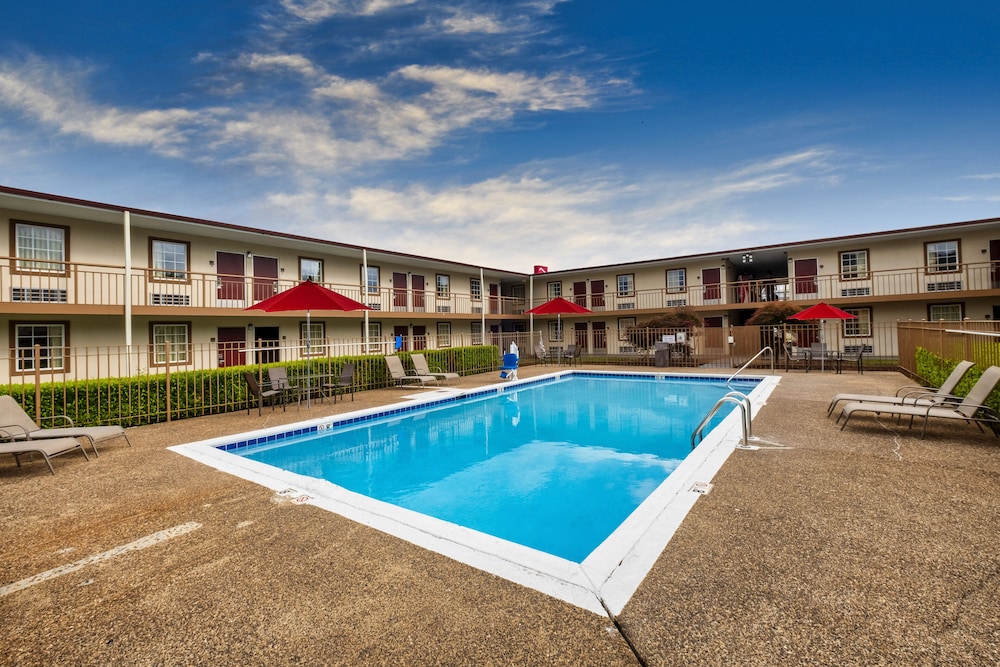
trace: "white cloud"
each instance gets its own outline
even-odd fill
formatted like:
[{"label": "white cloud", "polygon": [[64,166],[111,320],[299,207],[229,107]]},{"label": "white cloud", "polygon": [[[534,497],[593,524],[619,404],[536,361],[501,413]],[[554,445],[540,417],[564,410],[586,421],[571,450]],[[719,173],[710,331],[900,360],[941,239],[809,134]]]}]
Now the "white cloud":
[{"label": "white cloud", "polygon": [[81,68],[61,70],[37,58],[30,58],[22,63],[0,62],[0,106],[6,106],[43,125],[56,127],[61,134],[82,136],[101,144],[148,148],[161,155],[175,157],[182,154],[193,133],[211,124],[212,111],[207,113],[180,108],[137,110],[98,104],[89,100],[82,84],[90,73]]},{"label": "white cloud", "polygon": [[970,180],[1000,180],[1000,173],[986,173],[984,174],[977,174],[965,176],[964,178]]},{"label": "white cloud", "polygon": [[330,194],[276,195],[267,204],[284,209],[282,216],[299,220],[300,232],[340,241],[506,269],[528,271],[534,263],[546,264],[553,270],[715,251],[721,247],[757,246],[761,232],[774,230],[774,221],[756,221],[741,205],[758,195],[805,184],[826,185],[837,158],[832,151],[816,149],[765,159],[697,179],[655,173],[641,182],[628,180],[621,172],[606,167],[573,172],[568,164],[540,165],[470,184],[436,187],[420,183],[397,189],[386,186],[358,186]]},{"label": "white cloud", "polygon": [[312,23],[319,22],[335,16],[370,16],[414,3],[417,0],[282,0],[281,5],[290,14],[298,19]]}]

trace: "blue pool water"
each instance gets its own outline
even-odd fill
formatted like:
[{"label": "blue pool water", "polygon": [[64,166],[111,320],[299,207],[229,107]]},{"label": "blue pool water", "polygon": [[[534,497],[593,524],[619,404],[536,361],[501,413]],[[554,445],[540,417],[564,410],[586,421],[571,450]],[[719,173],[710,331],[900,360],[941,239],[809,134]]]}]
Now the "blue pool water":
[{"label": "blue pool water", "polygon": [[[580,563],[617,528],[690,453],[691,433],[728,389],[722,380],[573,375],[498,393],[492,392],[388,417],[335,425],[332,429],[238,450],[242,456],[299,474],[325,479],[348,490]],[[733,408],[730,403],[715,417],[718,422]]]}]

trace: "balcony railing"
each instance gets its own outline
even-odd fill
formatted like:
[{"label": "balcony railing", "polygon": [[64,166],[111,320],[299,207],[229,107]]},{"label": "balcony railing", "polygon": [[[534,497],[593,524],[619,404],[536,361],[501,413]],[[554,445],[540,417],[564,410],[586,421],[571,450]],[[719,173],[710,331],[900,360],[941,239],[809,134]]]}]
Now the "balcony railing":
[{"label": "balcony railing", "polygon": [[[127,286],[123,267],[81,263],[47,263],[47,270],[17,270],[15,258],[0,258],[0,304],[10,304],[9,312],[20,306],[37,313],[39,306],[70,312],[72,307],[94,307],[106,312],[123,313],[127,297],[133,308],[176,308],[238,311],[295,285],[297,281],[249,276],[231,276],[190,271],[171,272],[142,268],[132,270]],[[758,307],[772,301],[856,300],[860,303],[873,299],[921,296],[937,298],[948,295],[1000,289],[1000,269],[995,262],[966,263],[954,271],[932,272],[923,267],[870,272],[850,277],[838,274],[730,282],[668,290],[664,288],[619,291],[569,296],[571,300],[596,312],[658,311],[676,307]],[[455,316],[516,316],[548,299],[536,298],[531,304],[525,298],[417,290],[386,287],[364,290],[360,286],[326,283],[327,287],[366,304],[377,312]]]}]

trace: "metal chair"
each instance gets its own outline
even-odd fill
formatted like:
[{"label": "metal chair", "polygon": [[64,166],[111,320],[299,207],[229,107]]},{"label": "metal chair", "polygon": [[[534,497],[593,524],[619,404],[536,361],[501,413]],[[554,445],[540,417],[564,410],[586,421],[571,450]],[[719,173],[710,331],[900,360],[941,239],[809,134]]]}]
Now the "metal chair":
[{"label": "metal chair", "polygon": [[[258,408],[258,414],[262,416],[262,405],[265,399],[282,395],[281,391],[274,389],[266,390],[262,390],[252,371],[244,371],[243,374],[249,393],[247,404],[247,413],[250,414],[250,405],[249,396],[253,396],[257,398]],[[274,403],[272,399],[271,406],[274,411]],[[284,410],[286,406],[282,403]]]},{"label": "metal chair", "polygon": [[339,380],[326,382],[322,385],[323,391],[321,395],[321,402],[328,395],[332,394],[335,404],[337,395],[349,390],[353,401],[355,391],[353,381],[355,371],[355,367],[354,363],[345,363],[342,369]]}]

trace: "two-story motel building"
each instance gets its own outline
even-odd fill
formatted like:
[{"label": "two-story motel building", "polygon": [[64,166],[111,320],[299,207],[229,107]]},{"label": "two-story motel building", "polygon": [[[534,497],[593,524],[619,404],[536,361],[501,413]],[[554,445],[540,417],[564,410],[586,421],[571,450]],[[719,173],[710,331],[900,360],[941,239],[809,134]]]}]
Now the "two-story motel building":
[{"label": "two-story motel building", "polygon": [[[190,345],[218,345],[209,365],[245,364],[256,340],[269,344],[306,339],[327,342],[318,348],[324,355],[380,350],[398,335],[415,348],[499,342],[505,333],[524,332],[554,348],[573,341],[592,355],[627,354],[628,343],[619,335],[625,328],[680,305],[695,309],[710,330],[742,325],[761,305],[785,299],[803,307],[824,300],[857,316],[843,332],[869,347],[893,345],[870,338],[872,327],[903,320],[1000,319],[1000,218],[963,222],[544,273],[524,273],[244,227],[0,186],[0,224],[7,228],[0,267],[0,313],[9,362],[0,368],[0,382],[33,370],[30,349],[171,344],[178,350]],[[314,313],[308,321],[301,313],[267,313],[244,308],[309,278],[371,307],[370,311]],[[560,295],[590,309],[590,314],[562,316],[563,332],[556,327],[556,317],[526,315],[525,310]],[[69,374],[57,354],[41,361],[46,372]],[[129,371],[156,372],[155,354],[147,366]],[[895,349],[868,349],[868,353],[892,356]]]}]

